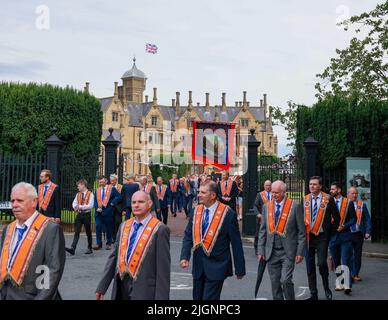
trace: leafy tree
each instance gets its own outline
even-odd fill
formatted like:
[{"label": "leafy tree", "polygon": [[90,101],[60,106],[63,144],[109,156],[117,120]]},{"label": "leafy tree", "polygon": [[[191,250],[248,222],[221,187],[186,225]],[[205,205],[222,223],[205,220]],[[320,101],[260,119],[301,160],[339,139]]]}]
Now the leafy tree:
[{"label": "leafy tree", "polygon": [[347,31],[353,26],[357,35],[351,39],[348,47],[344,49],[336,49],[337,56],[331,59],[331,63],[322,73],[317,75],[320,80],[315,87],[319,92],[315,95],[320,99],[328,95],[344,95],[348,97],[355,97],[359,99],[386,99],[388,96],[388,0],[376,6],[374,10],[357,15],[338,24]]}]

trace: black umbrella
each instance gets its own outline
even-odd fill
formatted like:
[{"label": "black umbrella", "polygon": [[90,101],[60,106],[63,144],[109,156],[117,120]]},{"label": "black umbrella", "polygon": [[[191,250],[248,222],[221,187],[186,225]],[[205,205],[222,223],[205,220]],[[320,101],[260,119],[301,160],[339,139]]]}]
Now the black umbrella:
[{"label": "black umbrella", "polygon": [[264,260],[260,260],[259,264],[258,265],[257,277],[255,289],[255,299],[257,296],[257,294],[262,281],[263,275],[266,268],[266,266],[267,262]]}]

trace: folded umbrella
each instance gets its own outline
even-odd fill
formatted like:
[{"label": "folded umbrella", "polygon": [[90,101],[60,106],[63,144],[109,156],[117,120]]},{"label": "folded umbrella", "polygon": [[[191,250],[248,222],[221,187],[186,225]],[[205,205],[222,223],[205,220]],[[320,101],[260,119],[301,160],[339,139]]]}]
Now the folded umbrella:
[{"label": "folded umbrella", "polygon": [[258,265],[257,277],[255,289],[255,299],[257,296],[257,294],[262,281],[263,275],[266,268],[266,266],[267,262],[264,260],[260,260],[259,264]]}]

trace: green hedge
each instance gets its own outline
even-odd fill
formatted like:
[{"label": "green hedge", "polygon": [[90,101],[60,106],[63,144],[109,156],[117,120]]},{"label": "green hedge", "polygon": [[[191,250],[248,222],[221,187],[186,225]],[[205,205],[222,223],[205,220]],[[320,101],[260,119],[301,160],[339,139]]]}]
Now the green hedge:
[{"label": "green hedge", "polygon": [[34,83],[24,84],[1,82],[0,87],[0,150],[11,153],[24,154],[41,153],[45,151],[44,141],[51,135],[51,128],[56,127],[58,137],[65,142],[65,151],[72,152],[80,158],[93,154],[98,156],[102,131],[102,114],[99,100],[89,94],[68,87],[64,88],[57,87],[47,84],[38,84]]}]

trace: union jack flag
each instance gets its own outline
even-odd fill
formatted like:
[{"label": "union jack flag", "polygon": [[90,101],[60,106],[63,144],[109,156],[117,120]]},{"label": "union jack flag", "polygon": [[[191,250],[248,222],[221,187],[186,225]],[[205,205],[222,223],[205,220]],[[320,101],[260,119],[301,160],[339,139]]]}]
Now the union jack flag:
[{"label": "union jack flag", "polygon": [[146,52],[154,54],[157,53],[158,48],[157,46],[153,44],[147,43],[146,46]]}]

